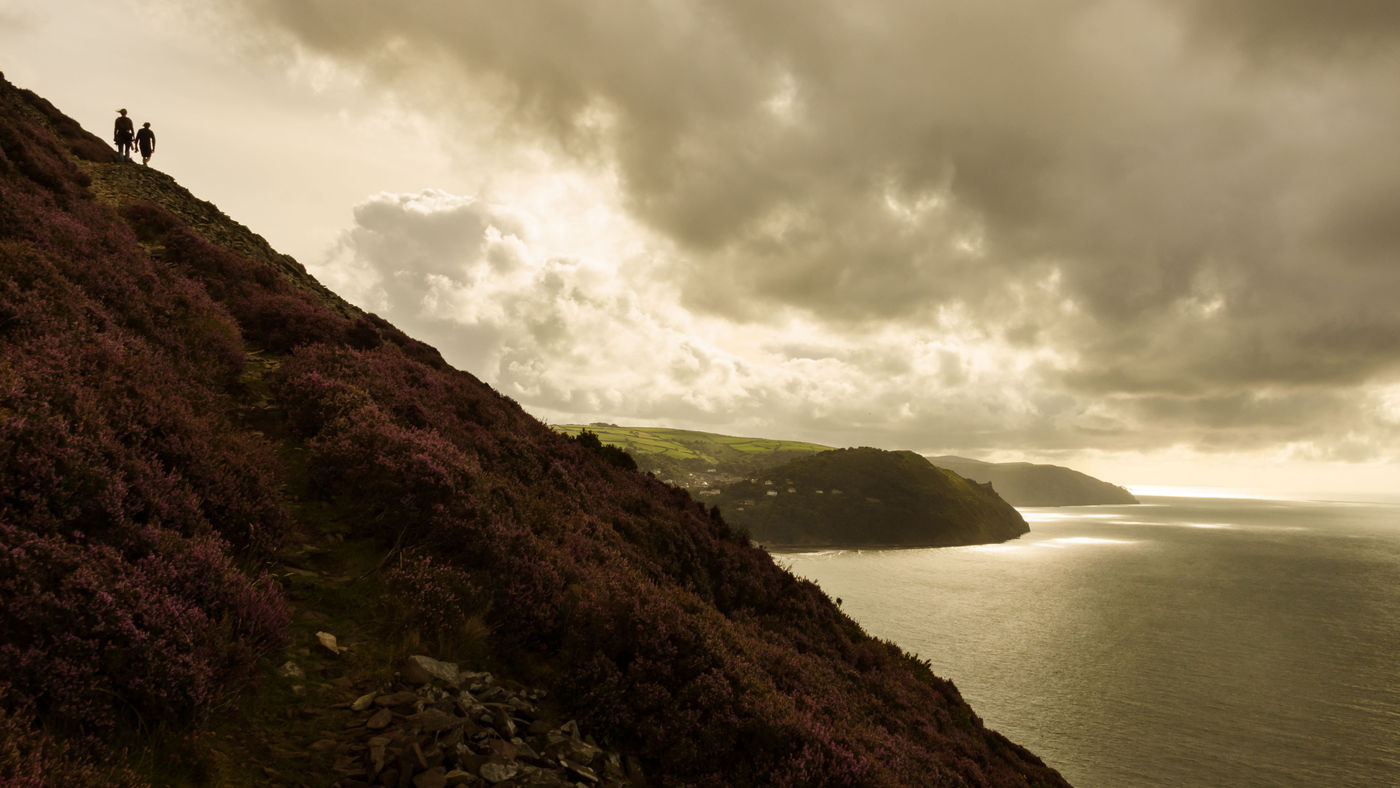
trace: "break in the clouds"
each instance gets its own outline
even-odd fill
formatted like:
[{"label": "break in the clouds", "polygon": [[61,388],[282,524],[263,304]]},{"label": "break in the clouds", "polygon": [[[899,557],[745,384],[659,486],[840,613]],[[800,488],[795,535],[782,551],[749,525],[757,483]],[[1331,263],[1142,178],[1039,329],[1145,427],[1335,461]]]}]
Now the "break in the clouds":
[{"label": "break in the clouds", "polygon": [[919,332],[888,327],[853,336],[811,323],[739,326],[680,308],[674,290],[654,264],[656,249],[642,249],[634,259],[601,261],[549,256],[536,234],[542,220],[518,209],[431,189],[415,194],[378,194],[355,208],[355,224],[314,271],[331,286],[366,308],[392,315],[403,328],[443,349],[454,363],[477,372],[538,412],[586,418],[628,418],[763,429],[779,414],[787,428],[813,434],[848,436],[854,443],[870,433],[899,433],[912,440],[985,442],[987,436],[1032,427],[1055,403],[1030,401],[1038,388],[1006,384],[1008,364],[1032,375],[1036,352],[949,339],[965,331]]},{"label": "break in the clouds", "polygon": [[[959,448],[1190,445],[1206,448],[1269,447],[1349,458],[1386,456],[1396,437],[1395,389],[1400,378],[1400,157],[1393,152],[1400,115],[1395,4],[1146,0],[872,2],[721,0],[706,2],[518,3],[240,0],[251,28],[333,63],[450,126],[491,124],[493,144],[607,178],[615,204],[647,242],[609,259],[533,253],[527,227],[507,211],[442,195],[381,196],[361,206],[338,257],[395,319],[435,329],[429,338],[490,369],[525,404],[565,412],[742,423],[771,408],[791,408],[810,424],[869,424],[909,445]],[[564,209],[529,221],[569,225],[576,217]]]}]

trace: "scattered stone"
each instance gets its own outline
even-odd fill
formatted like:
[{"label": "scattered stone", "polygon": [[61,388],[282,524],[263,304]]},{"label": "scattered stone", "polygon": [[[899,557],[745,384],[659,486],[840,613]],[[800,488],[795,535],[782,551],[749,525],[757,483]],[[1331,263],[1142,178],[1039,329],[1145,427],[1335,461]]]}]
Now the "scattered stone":
[{"label": "scattered stone", "polygon": [[491,674],[459,671],[456,665],[417,654],[405,661],[397,675],[405,683],[361,695],[350,703],[338,704],[358,714],[340,735],[342,741],[312,747],[333,746],[339,755],[336,771],[345,776],[342,785],[362,785],[368,782],[399,788],[446,788],[450,786],[517,786],[521,788],[588,787],[620,788],[647,785],[634,759],[603,750],[572,721],[553,727],[532,702],[544,696],[542,692],[494,678]]},{"label": "scattered stone", "polygon": [[569,773],[590,784],[597,784],[599,780],[598,776],[592,769],[587,766],[570,761],[565,761],[565,766]]},{"label": "scattered stone", "polygon": [[390,707],[403,706],[416,703],[419,699],[418,694],[412,691],[407,690],[398,692],[387,694],[377,696],[373,701],[374,705],[382,707]]},{"label": "scattered stone", "polygon": [[519,772],[519,767],[514,764],[505,764],[489,762],[481,766],[478,774],[481,778],[494,785],[514,778]]},{"label": "scattered stone", "polygon": [[492,719],[493,727],[507,740],[516,736],[517,729],[513,721],[503,707],[498,706],[493,710]]},{"label": "scattered stone", "polygon": [[415,742],[410,745],[409,754],[418,768],[424,770],[429,769],[431,765],[418,742]]},{"label": "scattered stone", "polygon": [[338,645],[336,636],[330,633],[322,631],[317,631],[315,635],[320,645],[333,654],[340,655],[341,649]]},{"label": "scattered stone", "polygon": [[509,697],[509,692],[500,686],[486,686],[479,691],[474,687],[471,689],[481,703],[492,703],[499,702]]},{"label": "scattered stone", "polygon": [[516,746],[509,742],[501,739],[493,739],[489,741],[489,747],[491,755],[498,761],[507,762],[515,761],[519,755],[519,750]]},{"label": "scattered stone", "polygon": [[401,670],[402,678],[408,683],[416,685],[426,684],[435,680],[454,688],[458,687],[461,679],[458,666],[454,663],[443,662],[424,655],[414,655],[407,658]]},{"label": "scattered stone", "polygon": [[387,727],[392,720],[393,714],[391,710],[387,708],[381,708],[373,714],[365,724],[366,727],[372,730],[379,730]]},{"label": "scattered stone", "polygon": [[435,708],[428,708],[413,717],[424,733],[433,733],[461,726],[465,721]]},{"label": "scattered stone", "polygon": [[303,669],[293,661],[289,660],[279,668],[278,674],[284,678],[301,679],[305,678],[305,673]]},{"label": "scattered stone", "polygon": [[379,773],[384,767],[386,760],[387,747],[391,740],[388,736],[376,736],[369,740],[369,748],[368,752],[370,763],[371,775]]}]

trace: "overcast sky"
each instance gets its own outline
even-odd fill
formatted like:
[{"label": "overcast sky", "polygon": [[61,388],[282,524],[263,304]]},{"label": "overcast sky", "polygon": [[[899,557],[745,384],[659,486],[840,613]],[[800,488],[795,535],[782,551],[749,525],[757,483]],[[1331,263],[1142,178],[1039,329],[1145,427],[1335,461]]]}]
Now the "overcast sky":
[{"label": "overcast sky", "polygon": [[337,292],[423,338],[548,422],[603,421],[1066,464],[1115,482],[1289,488],[1400,487],[1400,42],[1400,4],[1384,0],[860,0],[710,0],[706,2],[477,2],[438,0],[0,0],[0,68],[12,83],[37,91],[105,139],[118,106],[157,131],[155,165],[297,258]]}]

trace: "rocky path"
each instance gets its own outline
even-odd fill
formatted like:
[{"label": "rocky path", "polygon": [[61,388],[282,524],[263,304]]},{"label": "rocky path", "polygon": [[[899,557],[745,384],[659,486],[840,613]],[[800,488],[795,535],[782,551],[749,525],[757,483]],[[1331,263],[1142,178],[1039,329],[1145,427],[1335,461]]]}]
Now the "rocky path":
[{"label": "rocky path", "polygon": [[[417,654],[406,659],[395,680],[380,689],[367,691],[335,706],[352,713],[345,728],[311,744],[309,750],[334,755],[332,771],[321,780],[304,774],[298,782],[353,788],[364,786],[387,786],[391,788],[443,788],[447,786],[555,787],[564,786],[643,786],[647,783],[637,762],[601,748],[572,721],[557,724],[548,720],[538,704],[546,692],[499,680],[487,672],[462,671],[454,664]],[[288,662],[283,671],[296,671],[296,665]]]}]

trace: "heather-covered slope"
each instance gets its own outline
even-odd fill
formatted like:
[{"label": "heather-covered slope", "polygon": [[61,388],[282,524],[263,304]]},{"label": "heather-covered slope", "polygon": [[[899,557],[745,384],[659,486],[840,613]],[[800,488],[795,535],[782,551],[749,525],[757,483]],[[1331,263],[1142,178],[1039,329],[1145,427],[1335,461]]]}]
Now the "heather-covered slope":
[{"label": "heather-covered slope", "polygon": [[[276,747],[236,749],[271,725],[323,712],[295,705],[333,694],[351,668],[340,662],[292,695],[275,667],[291,656],[305,663],[315,630],[338,627],[359,655],[403,653],[398,639],[434,644],[444,658],[475,656],[550,690],[552,703],[617,749],[639,757],[658,783],[1057,785],[1064,782],[1027,751],[984,729],[953,686],[895,647],[870,639],[811,583],[795,579],[682,490],[611,464],[591,448],[553,432],[491,389],[375,316],[359,314],[320,287],[294,263],[159,173],[124,163],[41,99],[0,80],[0,684],[0,782],[37,777],[56,785],[167,778],[152,747],[184,759],[203,730],[216,731],[217,753],[279,753],[299,764],[320,763],[314,733],[278,728]],[[182,780],[256,785],[274,770],[246,761],[190,765]],[[130,748],[134,775],[99,764],[113,743]],[[304,771],[304,782],[329,784],[328,772]],[[240,690],[261,676],[258,697]],[[289,705],[264,715],[270,698]]]},{"label": "heather-covered slope", "polygon": [[991,489],[934,466],[917,453],[884,451],[870,447],[828,451],[799,458],[759,473],[755,477],[725,486],[715,500],[728,521],[747,530],[762,543],[785,547],[922,547],[995,543],[1012,539],[1030,531],[1023,518]]}]

